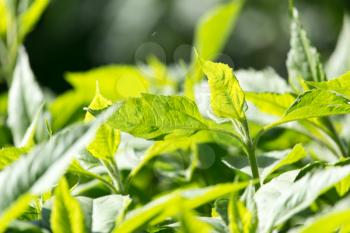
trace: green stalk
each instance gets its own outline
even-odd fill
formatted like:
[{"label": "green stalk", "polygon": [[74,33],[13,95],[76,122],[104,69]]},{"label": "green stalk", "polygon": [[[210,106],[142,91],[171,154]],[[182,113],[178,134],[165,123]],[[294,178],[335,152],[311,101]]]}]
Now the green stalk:
[{"label": "green stalk", "polygon": [[252,174],[254,179],[258,180],[258,182],[255,186],[255,187],[257,191],[260,187],[260,179],[258,167],[256,157],[255,150],[256,152],[256,142],[255,144],[250,136],[248,124],[246,118],[241,121],[242,123],[242,130],[244,135],[244,139],[245,147],[251,169]]},{"label": "green stalk", "polygon": [[123,184],[121,180],[120,172],[116,163],[114,160],[106,160],[100,159],[101,162],[107,170],[108,173],[111,178],[114,185],[118,193],[124,193],[124,188]]}]

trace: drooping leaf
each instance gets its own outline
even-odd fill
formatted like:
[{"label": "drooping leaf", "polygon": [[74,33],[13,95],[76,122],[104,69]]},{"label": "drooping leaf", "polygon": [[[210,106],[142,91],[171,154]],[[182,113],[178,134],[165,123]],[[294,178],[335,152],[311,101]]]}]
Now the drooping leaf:
[{"label": "drooping leaf", "polygon": [[319,82],[320,81],[326,81],[326,76],[324,72],[323,67],[320,61],[319,55],[315,48],[311,46],[309,39],[307,37],[306,32],[303,28],[301,24],[299,18],[297,9],[292,9],[291,36],[290,44],[291,48],[288,54],[287,65],[290,85],[291,84],[296,90],[301,91],[302,89],[302,80]]},{"label": "drooping leaf", "polygon": [[66,180],[62,179],[59,183],[55,190],[55,198],[53,204],[51,215],[51,219],[50,219],[52,231],[54,233],[85,233],[85,227],[84,216],[81,207],[79,203],[71,194]]},{"label": "drooping leaf", "polygon": [[211,95],[211,106],[215,114],[219,117],[241,120],[245,117],[244,111],[245,105],[245,98],[244,93],[239,84],[237,79],[233,73],[233,70],[227,65],[220,63],[214,63],[207,60],[203,65],[203,71],[207,77],[208,77]]},{"label": "drooping leaf", "polygon": [[152,224],[156,224],[160,222],[169,217],[175,216],[179,212],[179,208],[176,207],[181,203],[184,208],[193,209],[204,204],[229,193],[237,191],[244,188],[249,184],[245,183],[235,183],[233,184],[221,184],[213,186],[200,189],[177,190],[169,194],[159,198],[151,202],[144,206],[139,208],[132,211],[127,214],[125,220],[118,226],[114,229],[114,233],[120,232],[129,233],[133,232],[148,223]]},{"label": "drooping leaf", "polygon": [[78,201],[80,202],[83,211],[85,215],[85,223],[89,232],[108,233],[112,231],[115,226],[121,222],[124,217],[125,212],[131,201],[130,196],[116,195],[108,195],[99,198],[93,199],[85,197],[78,197]]},{"label": "drooping leaf", "polygon": [[297,181],[293,182],[298,172],[294,172],[285,173],[280,176],[289,177],[286,179],[275,179],[260,188],[256,194],[255,199],[257,204],[259,220],[259,232],[269,232],[276,226],[283,223],[295,214],[311,205],[316,199],[320,195],[332,187],[338,182],[349,174],[350,170],[350,166],[346,166],[342,167],[331,167],[321,170],[315,171],[314,173],[306,175]]},{"label": "drooping leaf", "polygon": [[200,55],[206,60],[211,60],[215,59],[222,49],[226,42],[234,26],[244,2],[243,0],[230,0],[228,3],[220,5],[217,7],[211,10],[202,17],[197,26],[195,34],[194,45]]},{"label": "drooping leaf", "polygon": [[[120,133],[118,129],[114,129],[107,124],[103,124],[98,130],[94,139],[88,146],[87,149],[94,157],[102,159],[108,159],[112,158],[113,159],[116,152],[118,148],[120,141]],[[112,105],[112,102],[102,96],[97,85],[96,92],[95,96],[90,104],[88,108],[92,110],[100,110],[108,107]],[[95,117],[91,113],[87,112],[85,117],[85,121],[90,121]]]},{"label": "drooping leaf", "polygon": [[1,227],[6,228],[10,221],[19,216],[25,209],[33,196],[42,194],[51,188],[59,179],[69,165],[72,158],[81,150],[87,146],[89,142],[93,137],[97,129],[107,115],[104,114],[91,124],[78,124],[66,129],[54,136],[48,141],[37,146],[27,154],[22,156],[21,158],[0,172],[0,194],[2,198],[0,200],[0,222],[2,221]]},{"label": "drooping leaf", "polygon": [[67,73],[66,78],[69,83],[79,92],[84,92],[90,100],[94,97],[93,89],[95,91],[96,81],[98,81],[100,88],[101,92],[109,99],[114,101],[128,98],[138,96],[142,93],[147,91],[149,85],[143,74],[137,68],[133,66],[119,65],[101,67],[85,72],[75,72]]},{"label": "drooping leaf", "polygon": [[336,47],[333,53],[329,59],[326,66],[327,75],[332,79],[332,78],[337,77],[342,74],[350,70],[350,46],[348,42],[348,38],[350,37],[350,15],[346,14],[345,13],[344,17],[342,30],[341,30]]},{"label": "drooping leaf", "polygon": [[39,19],[43,12],[46,8],[49,2],[49,0],[34,0],[29,7],[20,17],[20,26],[19,35],[20,41],[23,41],[24,37],[31,31]]},{"label": "drooping leaf", "polygon": [[200,130],[204,130],[209,129],[209,122],[201,116],[195,103],[186,97],[180,96],[160,96],[149,94],[142,94],[141,98],[131,98],[125,101],[117,111],[112,116],[108,121],[111,126],[122,131],[129,133],[135,136],[151,139],[160,138],[170,134],[181,135],[190,135]]},{"label": "drooping leaf", "polygon": [[39,86],[35,80],[34,76],[31,70],[29,62],[28,57],[24,48],[21,48],[19,52],[18,59],[16,67],[14,71],[14,76],[11,87],[9,93],[8,106],[9,116],[8,123],[11,129],[14,139],[15,145],[19,146],[28,128],[35,117],[37,112],[40,108],[44,101],[43,94]]},{"label": "drooping leaf", "polygon": [[281,118],[276,122],[267,127],[270,127],[292,121],[300,120],[304,119],[321,117],[334,115],[338,115],[350,113],[350,107],[349,100],[331,91],[315,89],[315,90],[308,91],[298,96],[294,102],[287,110]]},{"label": "drooping leaf", "polygon": [[350,72],[348,72],[336,78],[328,81],[320,82],[311,82],[313,81],[307,82],[309,85],[319,89],[326,90],[334,91],[343,95],[347,98],[350,98]]}]

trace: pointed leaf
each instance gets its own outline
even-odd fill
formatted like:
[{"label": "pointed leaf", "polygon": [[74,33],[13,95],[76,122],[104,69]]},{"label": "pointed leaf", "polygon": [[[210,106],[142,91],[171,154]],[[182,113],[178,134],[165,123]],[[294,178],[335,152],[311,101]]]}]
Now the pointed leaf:
[{"label": "pointed leaf", "polygon": [[[16,211],[16,215],[10,214],[13,218],[17,217],[20,213],[24,211],[26,206],[21,201],[23,196],[30,196],[39,195],[50,189],[59,179],[69,165],[72,158],[80,151],[85,148],[93,137],[98,127],[108,115],[104,114],[91,124],[81,124],[75,125],[61,132],[54,136],[48,141],[37,146],[26,155],[25,155],[2,171],[0,173],[0,223],[5,216],[9,216],[11,210],[11,206],[15,206],[19,205],[22,209]],[[31,199],[25,199],[29,202]],[[17,203],[22,203],[21,205]],[[109,114],[110,112],[105,113]]]},{"label": "pointed leaf", "polygon": [[294,102],[287,110],[282,118],[276,122],[266,127],[267,128],[288,122],[293,121],[311,118],[321,117],[334,115],[338,115],[350,113],[350,107],[349,100],[333,92],[324,90],[315,89],[315,90],[308,91],[298,96]]},{"label": "pointed leaf", "polygon": [[217,7],[211,10],[203,16],[197,26],[195,34],[194,45],[198,52],[205,60],[211,60],[215,59],[222,49],[226,42],[234,26],[239,14],[244,1],[242,0],[230,0],[228,3],[220,5]]},{"label": "pointed leaf", "polygon": [[[120,131],[112,128],[107,124],[103,124],[98,130],[94,139],[89,145],[87,149],[94,157],[102,159],[107,159],[114,158],[114,156],[117,151],[120,141]],[[97,86],[96,90],[96,94],[94,98],[90,104],[88,108],[92,110],[99,110],[104,109],[112,105],[111,101],[103,97],[100,92],[98,86]],[[88,121],[94,118],[94,117],[91,113],[87,112],[85,117],[85,121]]]},{"label": "pointed leaf", "polygon": [[320,61],[319,55],[315,48],[311,46],[309,39],[307,37],[306,32],[303,28],[300,22],[297,9],[292,9],[291,35],[291,48],[288,54],[287,64],[289,79],[290,82],[293,87],[300,91],[302,90],[301,84],[301,80],[312,81],[325,81],[326,77],[322,65]]},{"label": "pointed leaf", "polygon": [[211,106],[215,114],[219,117],[236,119],[241,120],[245,117],[244,110],[245,104],[245,98],[244,93],[239,84],[237,79],[233,73],[233,70],[227,65],[220,63],[215,63],[208,61],[203,64],[203,71],[208,78],[209,82],[211,97]]},{"label": "pointed leaf", "polygon": [[12,84],[9,93],[9,102],[8,106],[9,110],[9,116],[8,123],[10,127],[13,134],[15,145],[19,146],[28,128],[35,117],[37,112],[44,101],[43,94],[39,86],[35,80],[34,76],[31,70],[29,62],[28,57],[24,48],[21,48],[19,52],[17,64],[14,72],[14,76]]},{"label": "pointed leaf", "polygon": [[30,32],[35,25],[46,8],[49,2],[49,0],[34,0],[26,11],[21,15],[20,20],[20,28],[19,33],[20,41],[22,41],[26,35]]},{"label": "pointed leaf", "polygon": [[332,80],[321,82],[308,82],[306,83],[313,87],[320,89],[334,91],[343,95],[347,98],[350,98],[350,72],[348,72]]}]

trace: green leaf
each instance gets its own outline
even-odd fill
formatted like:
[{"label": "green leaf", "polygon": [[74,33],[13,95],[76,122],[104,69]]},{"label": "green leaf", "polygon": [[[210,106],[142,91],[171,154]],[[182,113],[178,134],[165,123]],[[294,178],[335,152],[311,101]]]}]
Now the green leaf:
[{"label": "green leaf", "polygon": [[236,199],[234,195],[231,195],[230,198],[228,206],[228,210],[229,226],[230,233],[242,232],[243,233],[250,233],[252,230],[252,226],[253,216],[251,212],[247,209],[242,201]]},{"label": "green leaf", "polygon": [[31,31],[39,19],[43,12],[46,8],[49,2],[49,0],[34,0],[29,7],[20,17],[20,24],[19,35],[20,41],[24,41],[23,40],[27,34]]},{"label": "green leaf", "polygon": [[109,99],[114,101],[124,99],[131,97],[139,96],[142,92],[146,92],[148,90],[149,84],[143,74],[140,70],[133,66],[121,65],[111,65],[97,68],[86,72],[81,72],[67,73],[66,78],[67,80],[77,91],[82,92],[91,100],[94,96],[93,90],[95,90],[96,82],[97,80],[99,84],[101,92]]},{"label": "green leaf", "polygon": [[315,90],[308,91],[298,96],[294,103],[289,107],[280,120],[266,127],[268,128],[288,122],[293,121],[311,118],[323,117],[325,116],[338,115],[350,113],[350,107],[349,100],[331,91],[315,89]]},{"label": "green leaf", "polygon": [[282,116],[289,106],[294,102],[295,98],[294,96],[288,93],[281,94],[275,93],[262,93],[248,92],[247,94],[246,92],[246,97],[247,101],[251,102],[261,111],[265,113],[271,114],[273,115]]},{"label": "green leaf", "polygon": [[299,91],[303,90],[301,84],[302,80],[319,82],[320,81],[326,81],[326,76],[324,72],[323,67],[320,61],[319,55],[315,48],[310,45],[310,41],[307,37],[306,32],[303,28],[299,20],[298,12],[296,9],[292,9],[291,36],[291,40],[290,42],[291,48],[288,54],[287,65],[290,85]]},{"label": "green leaf", "polygon": [[213,232],[213,228],[208,224],[204,222],[197,218],[194,212],[195,211],[187,210],[189,209],[180,208],[180,213],[178,218],[179,218],[181,225],[181,227],[178,232],[181,233],[195,233],[199,232],[204,233],[209,233]]},{"label": "green leaf", "polygon": [[54,233],[84,233],[85,229],[84,216],[81,207],[79,203],[71,194],[66,180],[62,179],[59,183],[55,190],[55,198],[53,204],[51,215],[51,219],[50,219],[52,231]]},{"label": "green leaf", "polygon": [[285,156],[281,158],[283,159],[278,160],[272,164],[265,168],[261,176],[262,178],[262,180],[264,180],[271,174],[284,166],[292,164],[300,160],[306,156],[306,153],[302,145],[300,144],[298,144],[294,146],[294,148]]},{"label": "green leaf", "polygon": [[37,113],[44,101],[43,94],[39,86],[35,80],[34,76],[31,70],[29,62],[28,57],[24,48],[21,48],[19,52],[16,68],[15,67],[13,81],[11,87],[9,91],[9,102],[8,106],[9,116],[8,123],[11,129],[13,135],[14,141],[16,146],[19,146],[24,137],[27,130],[33,120],[34,120]]},{"label": "green leaf", "polygon": [[215,114],[220,117],[236,119],[242,121],[245,117],[244,109],[246,105],[244,93],[239,84],[237,79],[233,73],[233,70],[227,65],[220,63],[214,63],[209,61],[203,62],[203,71],[208,78],[211,96],[210,95],[211,106]]},{"label": "green leaf", "polygon": [[[4,219],[9,223],[11,219],[16,217],[24,211],[26,206],[23,200],[30,201],[30,197],[44,193],[51,188],[59,179],[65,171],[74,156],[87,146],[89,142],[93,137],[97,129],[101,124],[107,115],[104,114],[91,124],[78,124],[66,129],[54,136],[48,141],[37,146],[27,154],[22,156],[20,159],[13,163],[0,173],[0,223]],[[2,226],[6,228],[5,222]],[[15,207],[16,211],[12,212]],[[5,217],[10,215],[11,218]]]},{"label": "green leaf", "polygon": [[115,226],[121,222],[124,217],[125,212],[131,202],[130,196],[116,195],[108,195],[99,198],[93,199],[85,197],[78,197],[78,201],[79,201],[85,214],[85,221],[86,225],[90,232],[108,233],[112,231]]},{"label": "green leaf", "polygon": [[350,15],[346,14],[344,16],[342,29],[338,38],[338,41],[335,49],[333,53],[329,59],[326,66],[327,75],[331,78],[336,77],[350,70],[350,46],[348,42],[348,38],[350,38]]},{"label": "green leaf", "polygon": [[313,82],[311,81],[306,83],[313,87],[324,90],[327,90],[334,91],[345,96],[346,98],[350,98],[350,72],[348,72],[332,80],[321,82]]},{"label": "green leaf", "polygon": [[193,209],[229,193],[239,191],[248,185],[248,183],[235,183],[233,184],[221,184],[209,187],[198,189],[176,190],[169,194],[150,202],[146,205],[132,211],[127,214],[125,220],[118,226],[114,229],[114,233],[120,232],[127,233],[131,233],[149,223],[152,225],[159,223],[165,219],[176,215],[179,211],[178,205],[182,205],[184,208]]},{"label": "green leaf", "polygon": [[297,181],[293,182],[298,172],[292,171],[294,172],[285,173],[279,177],[274,179],[270,182],[260,188],[256,194],[255,199],[257,204],[259,221],[259,232],[265,233],[266,232],[270,232],[274,227],[283,223],[297,213],[311,205],[318,197],[348,175],[350,171],[350,166],[346,166],[342,167],[331,167],[321,170],[315,171],[314,173],[306,175]]},{"label": "green leaf", "polygon": [[77,120],[83,119],[84,113],[82,110],[89,102],[91,99],[85,92],[72,90],[74,91],[69,91],[57,97],[54,101],[49,104],[49,110],[52,116],[52,127],[54,132],[56,132],[60,129]]},{"label": "green leaf", "polygon": [[160,96],[149,94],[142,94],[142,96],[138,98],[131,98],[127,99],[108,121],[108,122],[112,127],[139,137],[150,139],[162,138],[163,137],[170,134],[181,135],[190,135],[200,130],[209,129],[209,122],[201,116],[195,103],[186,97],[180,96]]},{"label": "green leaf", "polygon": [[211,60],[215,59],[220,52],[224,46],[234,26],[244,2],[243,0],[230,0],[228,3],[220,5],[217,7],[211,10],[203,16],[197,26],[195,34],[194,45],[200,55],[206,60]]},{"label": "green leaf", "polygon": [[318,218],[313,222],[302,228],[299,232],[302,233],[312,233],[316,232],[320,233],[339,232],[349,232],[350,228],[349,217],[350,213],[350,209],[346,209],[346,210],[337,211],[333,211]]},{"label": "green leaf", "polygon": [[7,21],[7,17],[8,13],[5,1],[3,0],[1,0],[0,3],[0,35],[4,35],[6,33]]},{"label": "green leaf", "polygon": [[[103,124],[98,130],[94,139],[88,146],[87,149],[94,157],[102,159],[114,159],[114,156],[117,151],[120,141],[120,131],[112,128],[107,124]],[[100,92],[98,86],[96,88],[96,93],[94,98],[88,107],[89,109],[94,110],[99,110],[104,109],[112,105],[111,101],[103,97]],[[94,116],[91,113],[87,112],[85,117],[85,121],[93,120]]]},{"label": "green leaf", "polygon": [[14,162],[19,159],[21,155],[26,153],[27,151],[26,149],[22,148],[11,147],[8,147],[0,149],[0,171]]}]

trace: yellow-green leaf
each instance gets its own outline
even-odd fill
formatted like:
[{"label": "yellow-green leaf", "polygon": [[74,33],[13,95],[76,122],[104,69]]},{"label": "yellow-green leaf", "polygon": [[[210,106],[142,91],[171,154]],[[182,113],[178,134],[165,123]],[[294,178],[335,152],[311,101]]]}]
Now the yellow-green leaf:
[{"label": "yellow-green leaf", "polygon": [[245,96],[243,91],[241,88],[237,79],[233,73],[233,70],[227,65],[220,63],[216,63],[207,61],[203,63],[203,71],[208,78],[209,82],[211,97],[210,96],[211,106],[213,111],[217,116],[225,118],[231,118],[241,120],[245,118],[244,108],[246,104],[245,101]]},{"label": "yellow-green leaf", "polygon": [[275,115],[280,116],[284,115],[283,114],[294,101],[295,99],[292,94],[286,93],[282,94],[274,93],[261,93],[249,92],[247,93],[246,94],[246,99],[251,102],[261,111],[266,113]]},{"label": "yellow-green leaf", "polygon": [[306,83],[309,84],[309,85],[319,89],[326,90],[334,91],[339,93],[343,95],[348,98],[350,98],[350,72],[347,72],[339,77],[328,81],[320,82],[313,82],[311,81]]},{"label": "yellow-green leaf", "polygon": [[147,92],[149,84],[140,70],[133,66],[121,65],[112,65],[97,68],[86,72],[78,72],[68,73],[66,76],[67,81],[77,90],[85,93],[90,99],[94,97],[94,92],[96,84],[96,81],[98,81],[100,88],[101,92],[109,99],[114,101],[124,99],[130,97],[139,96],[140,93]]},{"label": "yellow-green leaf", "polygon": [[230,0],[228,3],[220,5],[215,8],[211,10],[203,16],[197,26],[195,34],[194,45],[198,52],[205,60],[211,60],[215,59],[222,49],[226,42],[234,26],[244,2],[243,0]]},{"label": "yellow-green leaf", "polygon": [[262,176],[262,180],[263,180],[271,174],[284,166],[292,164],[300,160],[306,156],[306,153],[302,145],[300,144],[296,144],[293,149],[285,156],[282,159],[278,160],[269,166],[265,168],[261,176]]},{"label": "yellow-green leaf", "polygon": [[338,115],[350,113],[350,107],[349,100],[344,97],[337,94],[331,91],[317,89],[313,89],[315,90],[308,91],[298,96],[294,103],[289,107],[280,120],[266,127],[268,128],[288,122],[311,118],[323,117],[333,115]]},{"label": "yellow-green leaf", "polygon": [[[93,141],[88,145],[87,149],[94,157],[102,159],[106,159],[113,158],[118,148],[120,141],[120,131],[111,127],[107,124],[103,124],[99,128]],[[92,110],[99,110],[104,109],[112,105],[112,102],[101,95],[98,85],[96,88],[96,93],[94,98],[90,104],[88,108]],[[87,112],[85,117],[85,121],[90,121],[95,117],[91,113]]]},{"label": "yellow-green leaf", "polygon": [[52,209],[50,223],[51,221],[51,226],[53,233],[85,233],[84,216],[82,210],[79,203],[70,193],[68,185],[66,180],[62,179],[59,183],[55,191],[55,197]]},{"label": "yellow-green leaf", "polygon": [[21,155],[27,152],[27,150],[23,148],[9,147],[4,148],[0,149],[0,171],[4,169],[6,167],[11,164],[19,158],[20,158]]},{"label": "yellow-green leaf", "polygon": [[26,35],[32,30],[35,24],[36,24],[43,12],[46,8],[49,2],[49,0],[34,0],[32,4],[30,6],[20,17],[20,27],[19,34],[20,40],[23,40]]}]

